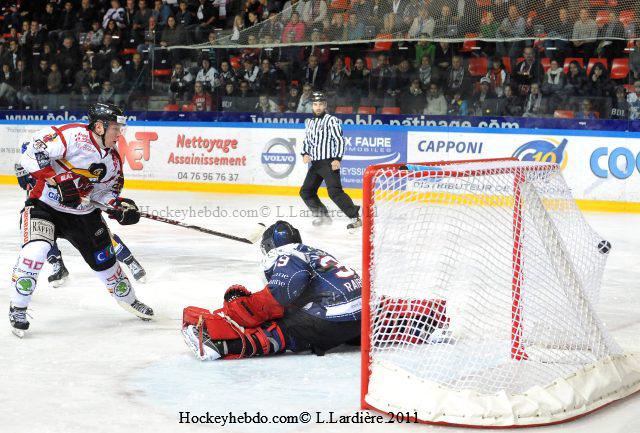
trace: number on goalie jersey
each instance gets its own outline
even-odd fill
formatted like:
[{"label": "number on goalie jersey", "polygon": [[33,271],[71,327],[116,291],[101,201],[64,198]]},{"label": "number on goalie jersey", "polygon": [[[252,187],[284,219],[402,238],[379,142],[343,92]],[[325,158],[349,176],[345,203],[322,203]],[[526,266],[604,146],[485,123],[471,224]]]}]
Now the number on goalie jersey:
[{"label": "number on goalie jersey", "polygon": [[298,230],[286,222],[278,221],[265,231],[261,245],[264,256],[262,264],[268,283],[262,291],[252,293],[240,285],[231,286],[225,294],[223,308],[212,313],[201,308],[186,307],[183,316],[183,334],[188,345],[201,360],[239,358],[279,353],[288,350],[296,352],[310,350],[320,355],[332,348],[357,339],[360,334],[361,290],[361,279],[354,270],[340,263],[331,255],[321,250],[303,244]]},{"label": "number on goalie jersey", "polygon": [[361,305],[361,279],[353,269],[340,263],[331,255],[321,250],[302,244],[289,244],[272,250],[264,257],[263,264],[268,282],[267,287],[277,302],[285,307],[298,308],[310,315],[329,321],[351,321],[360,319]]}]

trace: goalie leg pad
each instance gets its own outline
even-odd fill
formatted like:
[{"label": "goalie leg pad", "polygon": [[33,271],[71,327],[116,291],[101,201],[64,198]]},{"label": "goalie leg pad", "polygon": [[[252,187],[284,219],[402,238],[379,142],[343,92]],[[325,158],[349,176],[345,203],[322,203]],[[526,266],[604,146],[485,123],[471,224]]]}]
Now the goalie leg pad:
[{"label": "goalie leg pad", "polygon": [[385,330],[385,335],[380,342],[407,342],[412,344],[427,343],[432,333],[437,329],[446,329],[450,323],[446,311],[446,300],[438,299],[410,300],[389,298],[384,297],[380,302],[376,320],[381,328]]},{"label": "goalie leg pad", "polygon": [[[244,328],[222,315],[220,309],[213,312],[199,307],[190,306],[183,309],[183,331],[191,326],[199,333],[197,345],[192,341],[187,345],[196,347],[196,354],[200,359],[207,354],[206,346],[215,347],[217,351],[222,347],[226,348],[221,359],[236,359],[276,354],[286,351],[286,339],[282,329],[276,322],[267,322],[256,328]],[[224,347],[217,343],[225,341]]]},{"label": "goalie leg pad", "polygon": [[245,335],[248,343],[246,347],[251,349],[250,352],[245,351],[244,357],[267,355],[271,355],[284,352],[286,348],[286,342],[283,331],[276,322],[269,322],[271,323],[266,323],[257,328],[253,328],[245,329]]},{"label": "goalie leg pad", "polygon": [[219,310],[212,312],[206,309],[192,306],[189,306],[183,309],[183,328],[189,325],[195,325],[198,329],[203,328],[212,339],[217,340],[231,340],[240,338],[242,335],[242,328],[233,324],[223,316],[219,314]]}]

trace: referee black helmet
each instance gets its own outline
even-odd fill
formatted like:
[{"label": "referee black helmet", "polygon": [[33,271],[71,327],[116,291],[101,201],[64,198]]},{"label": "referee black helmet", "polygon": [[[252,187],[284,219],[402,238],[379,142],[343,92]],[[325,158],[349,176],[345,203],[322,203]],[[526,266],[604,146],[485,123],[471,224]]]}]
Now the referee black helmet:
[{"label": "referee black helmet", "polygon": [[325,102],[328,100],[327,99],[324,93],[320,91],[316,91],[312,93],[311,100],[313,102]]}]

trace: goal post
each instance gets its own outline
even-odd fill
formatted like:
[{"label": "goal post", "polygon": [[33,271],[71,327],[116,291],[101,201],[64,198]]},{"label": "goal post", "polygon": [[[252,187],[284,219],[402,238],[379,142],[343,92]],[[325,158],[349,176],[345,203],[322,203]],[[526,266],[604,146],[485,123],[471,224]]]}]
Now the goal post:
[{"label": "goal post", "polygon": [[504,159],[375,165],[365,171],[363,186],[363,286],[361,407],[380,411],[416,413],[419,422],[486,427],[532,426],[557,423],[574,419],[640,390],[640,355],[625,353],[607,332],[595,311],[603,270],[611,245],[591,229],[576,205],[556,163],[525,162],[509,158]]}]

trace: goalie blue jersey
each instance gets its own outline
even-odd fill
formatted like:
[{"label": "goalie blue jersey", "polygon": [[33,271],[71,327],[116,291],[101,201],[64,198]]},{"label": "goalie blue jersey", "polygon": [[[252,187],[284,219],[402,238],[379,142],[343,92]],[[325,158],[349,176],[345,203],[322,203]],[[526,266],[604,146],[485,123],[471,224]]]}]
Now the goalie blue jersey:
[{"label": "goalie blue jersey", "polygon": [[351,268],[342,264],[329,254],[321,250],[301,244],[289,244],[270,251],[263,259],[263,268],[268,282],[267,286],[276,300],[287,309],[299,309],[313,316],[330,321],[355,321],[360,320],[361,308],[361,292],[362,284],[360,276]]}]

